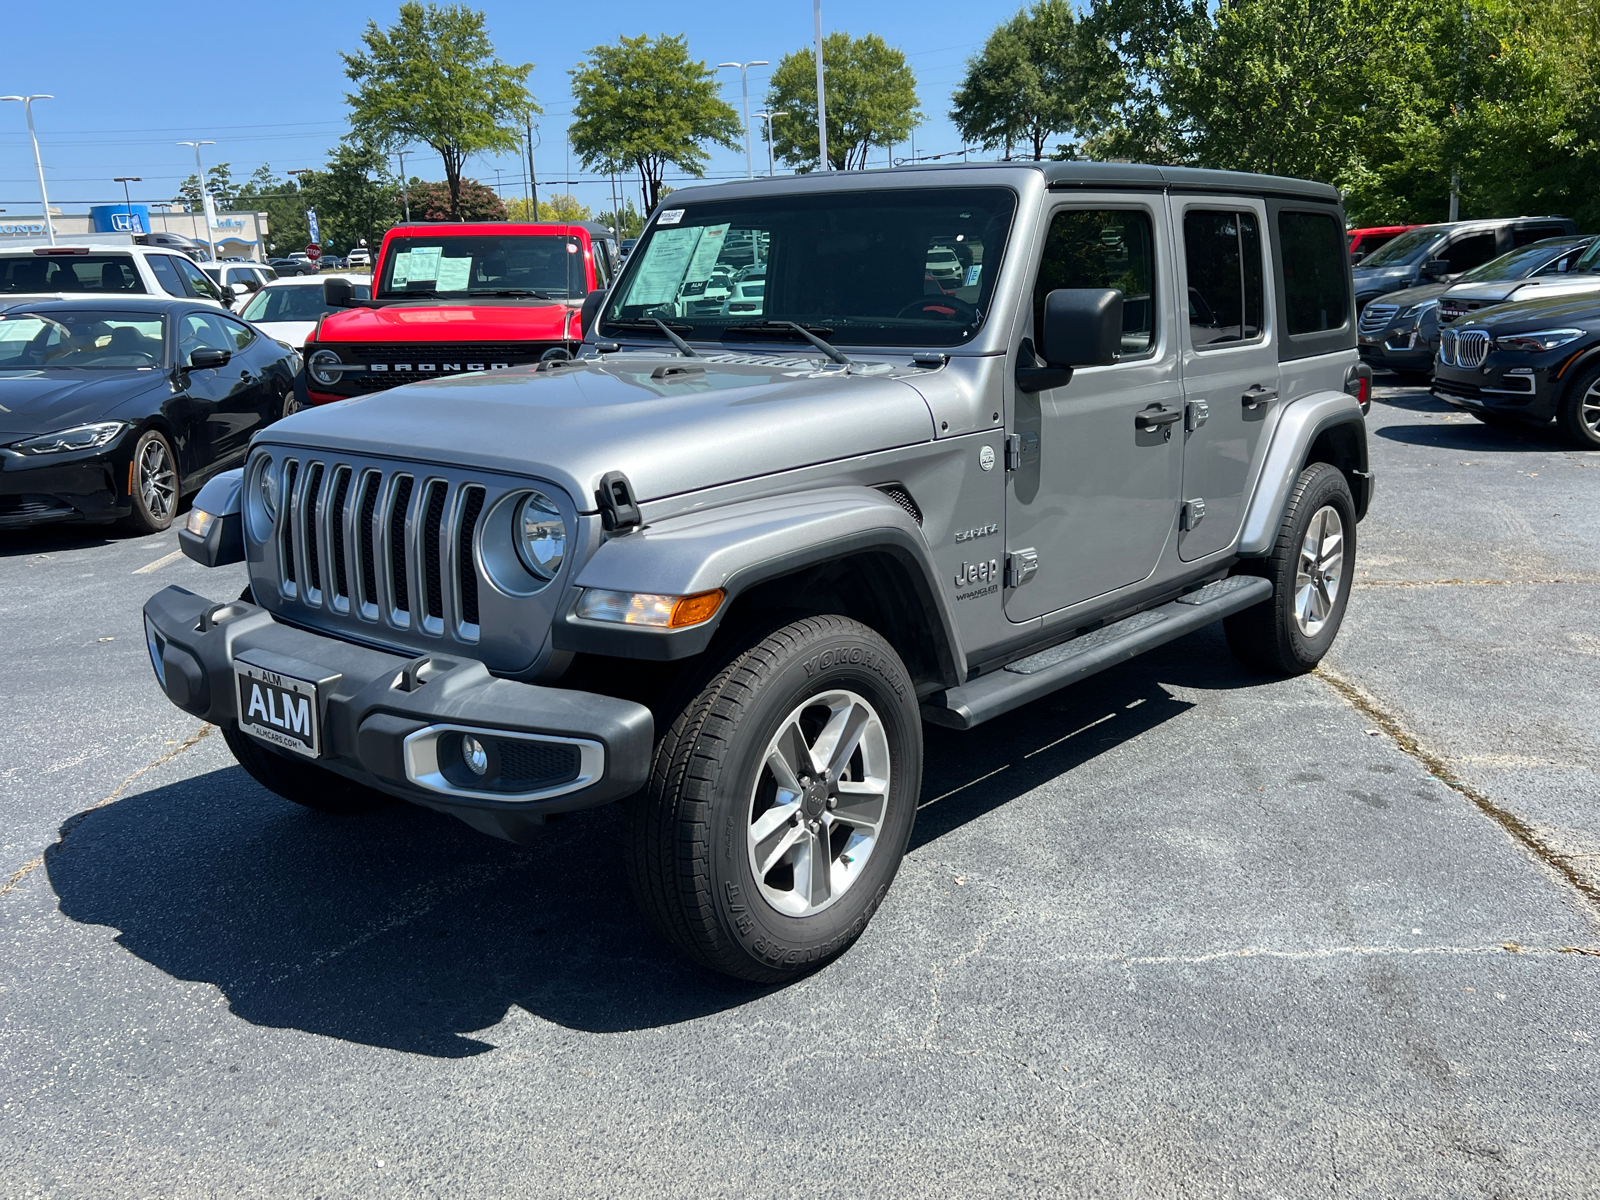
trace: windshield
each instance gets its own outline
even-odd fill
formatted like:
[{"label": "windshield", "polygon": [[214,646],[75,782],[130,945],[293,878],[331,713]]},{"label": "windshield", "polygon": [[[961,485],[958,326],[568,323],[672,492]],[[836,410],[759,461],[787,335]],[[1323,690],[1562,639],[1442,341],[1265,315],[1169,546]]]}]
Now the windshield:
[{"label": "windshield", "polygon": [[[239,313],[243,319],[254,322],[314,322],[322,315],[338,311],[325,304],[323,287],[321,281],[314,283],[267,287],[256,293]],[[352,293],[356,299],[370,299],[370,285],[365,283],[352,283]]]},{"label": "windshield", "polygon": [[1561,256],[1559,252],[1563,246],[1571,248],[1572,240],[1547,240],[1516,249],[1461,274],[1459,282],[1506,281],[1522,279]]},{"label": "windshield", "polygon": [[1439,227],[1424,227],[1403,234],[1386,243],[1360,262],[1359,267],[1365,269],[1370,267],[1410,265],[1420,260],[1441,234]]},{"label": "windshield", "polygon": [[625,274],[608,305],[601,325],[661,319],[692,338],[717,339],[746,327],[756,336],[772,336],[763,323],[796,321],[833,343],[849,345],[932,346],[967,342],[979,331],[989,304],[1017,199],[1012,191],[999,188],[890,190],[706,202],[661,212],[628,260]]},{"label": "windshield", "polygon": [[150,368],[162,366],[165,358],[164,318],[159,315],[121,313],[79,309],[64,309],[45,314],[18,313],[0,317],[0,370],[111,369]]},{"label": "windshield", "polygon": [[1595,272],[1600,272],[1600,238],[1596,238],[1573,265],[1572,271]]},{"label": "windshield", "polygon": [[573,235],[526,234],[518,235],[449,236],[396,238],[389,243],[376,293],[378,299],[403,298],[409,296],[535,295],[551,299],[581,299],[588,293],[580,239]]},{"label": "windshield", "polygon": [[0,294],[61,293],[100,293],[141,294],[145,292],[131,256],[126,254],[85,254],[41,256],[31,254],[0,259]]}]

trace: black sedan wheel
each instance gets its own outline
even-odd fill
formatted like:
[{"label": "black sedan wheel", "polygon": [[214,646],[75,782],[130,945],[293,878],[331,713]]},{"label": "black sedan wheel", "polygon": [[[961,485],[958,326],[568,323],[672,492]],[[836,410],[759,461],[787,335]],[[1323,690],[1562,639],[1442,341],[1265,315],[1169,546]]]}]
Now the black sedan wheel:
[{"label": "black sedan wheel", "polygon": [[1600,449],[1600,367],[1596,367],[1576,379],[1567,391],[1558,411],[1557,422],[1569,442],[1578,447],[1591,450]]},{"label": "black sedan wheel", "polygon": [[140,436],[134,448],[131,487],[132,512],[122,523],[133,532],[147,534],[163,531],[171,525],[179,501],[179,481],[174,453],[167,439],[159,431],[149,430]]}]

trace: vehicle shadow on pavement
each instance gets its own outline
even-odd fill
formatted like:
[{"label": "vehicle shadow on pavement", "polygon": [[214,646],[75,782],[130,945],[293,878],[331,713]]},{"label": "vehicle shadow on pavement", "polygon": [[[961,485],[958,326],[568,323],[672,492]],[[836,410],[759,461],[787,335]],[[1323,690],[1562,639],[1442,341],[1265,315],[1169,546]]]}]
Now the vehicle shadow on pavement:
[{"label": "vehicle shadow on pavement", "polygon": [[1537,451],[1544,452],[1570,449],[1553,427],[1546,429],[1534,426],[1524,428],[1497,428],[1475,422],[1467,424],[1393,425],[1374,430],[1376,436],[1392,441],[1422,447],[1458,451],[1482,452],[1491,451]]},{"label": "vehicle shadow on pavement", "polygon": [[[474,1032],[493,1028],[514,1006],[554,1023],[589,1032],[619,1032],[680,1023],[747,1003],[771,991],[727,980],[684,963],[649,927],[632,906],[620,859],[621,811],[615,805],[552,822],[538,844],[520,847],[490,839],[445,816],[402,804],[371,817],[333,818],[297,808],[262,790],[236,767],[148,790],[69,820],[45,864],[63,914],[75,921],[114,928],[119,945],[173,977],[212,984],[226,995],[233,1013],[249,1022],[430,1056],[467,1057],[496,1048]],[[912,853],[1047,781],[1193,708],[1163,686],[1232,688],[1261,683],[1234,664],[1217,629],[1197,632],[1161,656],[1132,662],[972,733],[930,729],[922,806],[911,846]]]},{"label": "vehicle shadow on pavement", "polygon": [[122,532],[117,526],[110,524],[64,524],[20,528],[0,531],[0,559],[30,555],[51,553],[100,546],[129,539],[132,535]]}]

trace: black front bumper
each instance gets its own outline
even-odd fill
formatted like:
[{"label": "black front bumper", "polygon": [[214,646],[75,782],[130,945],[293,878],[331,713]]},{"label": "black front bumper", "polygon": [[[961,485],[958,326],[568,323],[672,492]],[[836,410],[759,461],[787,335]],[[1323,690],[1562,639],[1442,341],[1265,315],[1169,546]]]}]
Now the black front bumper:
[{"label": "black front bumper", "polygon": [[[241,655],[261,661],[293,660],[320,683],[321,756],[316,765],[415,803],[453,813],[481,830],[516,840],[522,827],[549,814],[598,806],[636,792],[648,778],[654,735],[653,716],[641,705],[596,694],[538,686],[496,678],[478,661],[443,654],[411,659],[309,632],[277,621],[263,608],[244,602],[218,604],[180,588],[168,587],[147,601],[144,612],[151,657],[162,665],[157,676],[171,701],[195,716],[227,728],[238,728],[233,661]],[[444,728],[527,738],[534,747],[542,734],[554,744],[584,742],[587,767],[576,783],[520,798],[473,789],[418,769],[416,748]]]},{"label": "black front bumper", "polygon": [[1561,382],[1551,378],[1551,370],[1547,365],[1529,366],[1527,356],[1517,356],[1515,363],[1497,362],[1498,355],[1492,352],[1481,368],[1451,367],[1441,363],[1436,366],[1432,388],[1433,395],[1462,410],[1482,412],[1541,423],[1554,419],[1560,396]]},{"label": "black front bumper", "polygon": [[61,462],[53,456],[26,457],[9,453],[0,462],[0,529],[63,521],[106,522],[128,514],[131,509],[126,487],[130,451],[120,446]]}]

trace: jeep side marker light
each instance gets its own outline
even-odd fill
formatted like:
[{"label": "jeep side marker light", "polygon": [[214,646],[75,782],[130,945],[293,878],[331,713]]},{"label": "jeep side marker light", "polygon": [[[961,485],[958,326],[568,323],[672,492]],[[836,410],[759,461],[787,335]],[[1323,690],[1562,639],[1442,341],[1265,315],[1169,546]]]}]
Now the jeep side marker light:
[{"label": "jeep side marker light", "polygon": [[725,596],[725,591],[718,589],[685,596],[632,593],[598,589],[585,589],[580,596],[576,608],[576,615],[583,619],[662,628],[681,628],[704,623],[716,614]]}]

